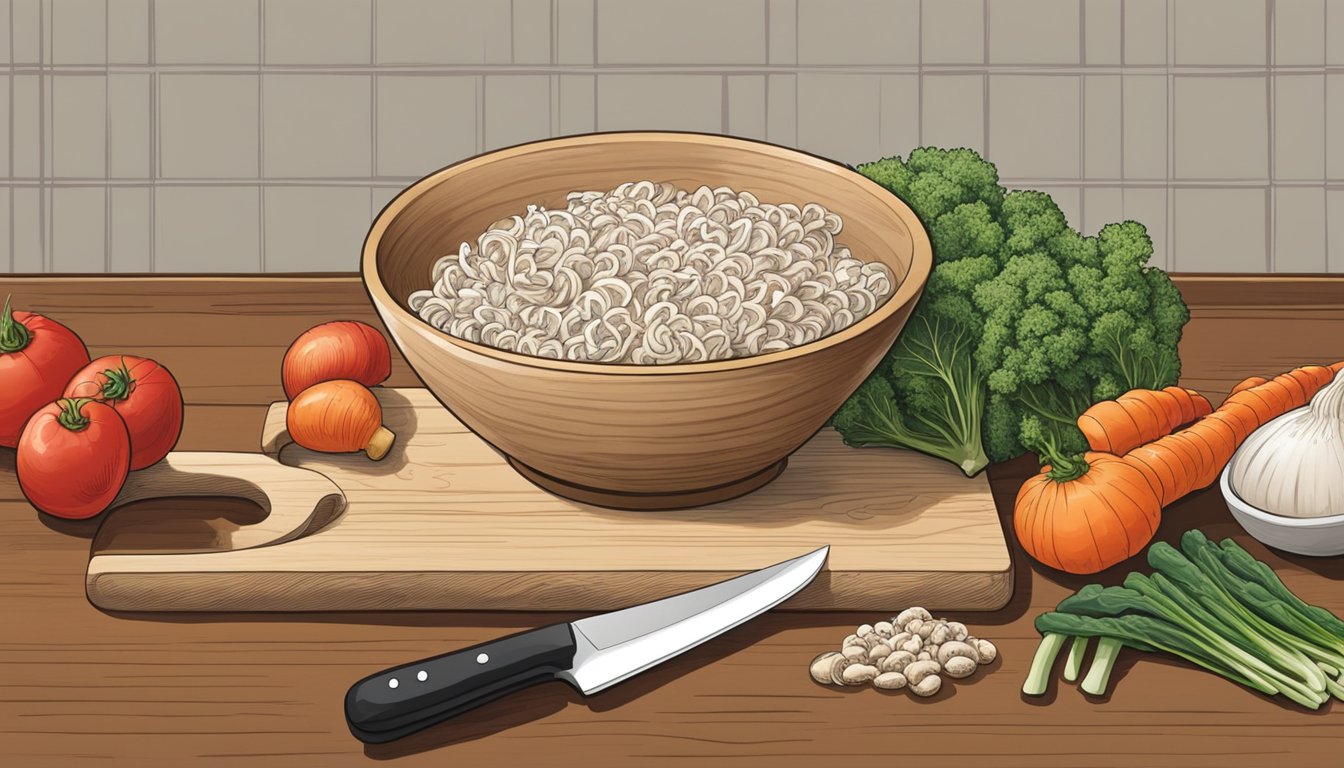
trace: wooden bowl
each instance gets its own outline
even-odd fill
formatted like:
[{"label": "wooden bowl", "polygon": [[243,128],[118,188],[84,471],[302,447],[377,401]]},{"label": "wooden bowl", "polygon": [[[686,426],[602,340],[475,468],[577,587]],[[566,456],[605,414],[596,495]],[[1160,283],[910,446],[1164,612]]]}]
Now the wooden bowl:
[{"label": "wooden bowl", "polygon": [[[626,132],[575,136],[520,145],[474,157],[438,171],[405,189],[377,217],[363,247],[362,272],[369,295],[397,346],[429,390],[466,426],[508,456],[515,469],[549,491],[581,501],[626,509],[669,509],[712,503],[754,490],[780,474],[789,455],[817,432],[888,351],[916,303],[932,267],[929,237],[912,211],[896,197],[859,173],[831,161],[774,145],[714,135],[659,132]],[[843,217],[843,229],[837,239],[861,259],[883,261],[900,279],[895,294],[874,312],[843,331],[800,347],[752,357],[701,363],[647,366],[555,361],[505,351],[453,337],[421,320],[406,304],[412,291],[431,287],[431,265],[506,215],[521,214],[530,203],[563,208],[568,191],[610,189],[643,178],[691,189],[704,184],[750,191],[767,203],[819,203]]]}]

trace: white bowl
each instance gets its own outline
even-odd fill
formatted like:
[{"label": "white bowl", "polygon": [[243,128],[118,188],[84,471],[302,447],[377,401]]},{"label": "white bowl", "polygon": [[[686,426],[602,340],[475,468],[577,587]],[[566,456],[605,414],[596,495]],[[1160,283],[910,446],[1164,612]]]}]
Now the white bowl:
[{"label": "white bowl", "polygon": [[1299,554],[1313,556],[1330,556],[1344,554],[1344,514],[1309,518],[1295,518],[1278,515],[1260,509],[1248,503],[1238,496],[1232,484],[1230,472],[1233,462],[1229,462],[1221,474],[1220,487],[1227,504],[1237,522],[1254,538],[1271,547]]}]

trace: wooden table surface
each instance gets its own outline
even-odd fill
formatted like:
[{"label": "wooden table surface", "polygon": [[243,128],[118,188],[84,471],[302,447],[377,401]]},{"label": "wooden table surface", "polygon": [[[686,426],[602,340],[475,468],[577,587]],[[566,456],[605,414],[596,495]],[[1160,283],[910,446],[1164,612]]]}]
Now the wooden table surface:
[{"label": "wooden table surface", "polygon": [[[98,522],[65,522],[34,513],[17,490],[13,451],[0,451],[0,752],[13,766],[354,765],[391,759],[402,765],[653,765],[697,761],[702,765],[822,765],[833,759],[994,766],[1261,766],[1282,761],[1336,765],[1344,748],[1344,708],[1331,704],[1314,713],[1254,694],[1183,664],[1125,651],[1106,700],[1057,683],[1039,700],[1019,693],[1037,638],[1031,620],[1085,582],[1118,583],[1123,567],[1085,580],[1034,567],[1013,541],[1017,592],[1008,607],[995,613],[953,615],[1000,647],[1000,660],[926,701],[875,690],[819,687],[806,674],[809,660],[876,615],[771,613],[627,682],[586,700],[561,683],[545,684],[394,744],[366,747],[347,734],[341,700],[351,682],[381,668],[573,615],[492,613],[365,613],[254,615],[110,615],[93,608],[82,595],[83,572]],[[312,324],[336,318],[376,321],[356,278],[336,276],[291,278],[4,278],[0,293],[14,293],[14,306],[51,315],[80,332],[94,355],[120,352],[152,356],[174,370],[189,404],[180,450],[255,450],[266,404],[281,397],[278,369],[287,342]],[[1179,281],[1194,314],[1182,345],[1186,383],[1218,397],[1243,376],[1344,357],[1344,279],[1184,278]],[[1270,553],[1242,533],[1213,489],[1168,508],[1159,536],[1169,541],[1196,525],[1212,537],[1233,536],[1275,567],[1303,598],[1344,613],[1344,559],[1311,559]],[[1033,463],[1021,459],[990,470],[1009,540],[1011,498]],[[229,502],[192,502],[195,516],[234,518],[252,513]],[[391,385],[417,384],[402,361],[395,360]]]}]

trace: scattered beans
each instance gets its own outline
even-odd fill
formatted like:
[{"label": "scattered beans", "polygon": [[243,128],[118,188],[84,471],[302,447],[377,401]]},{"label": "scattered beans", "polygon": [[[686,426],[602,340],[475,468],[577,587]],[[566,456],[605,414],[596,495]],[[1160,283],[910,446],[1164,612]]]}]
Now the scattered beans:
[{"label": "scattered beans", "polygon": [[992,662],[997,656],[997,649],[990,641],[968,637],[967,641],[974,645],[977,649],[979,655],[980,663],[985,664]]},{"label": "scattered beans", "polygon": [[945,664],[941,664],[944,672],[954,678],[964,678],[972,675],[977,667],[977,663],[970,658],[957,656],[950,659]]},{"label": "scattered beans", "polygon": [[936,676],[940,671],[940,665],[932,660],[920,660],[908,666],[903,673],[912,685],[917,685],[926,677],[932,675]]},{"label": "scattered beans", "polygon": [[980,665],[988,664],[997,658],[997,649],[991,642],[971,636],[965,624],[934,617],[922,607],[910,607],[890,619],[860,626],[842,641],[839,651],[829,651],[814,657],[809,670],[813,680],[824,685],[861,685],[871,682],[874,687],[887,690],[909,689],[915,696],[932,697],[941,689],[943,675],[956,679],[969,678]]},{"label": "scattered beans", "polygon": [[979,655],[978,650],[965,643],[958,641],[952,641],[942,645],[937,653],[937,658],[940,664],[945,666],[951,658],[958,657],[964,657],[969,659],[978,664],[979,662]]},{"label": "scattered beans", "polygon": [[851,645],[844,648],[842,652],[843,657],[854,662],[860,662],[868,657],[868,652],[864,646],[860,645]]},{"label": "scattered beans", "polygon": [[902,673],[893,671],[889,671],[879,674],[873,681],[874,686],[881,689],[895,690],[906,687],[907,683],[907,679]]},{"label": "scattered beans", "polygon": [[848,685],[855,685],[860,684],[874,680],[878,675],[878,671],[876,667],[864,664],[854,664],[847,667],[843,672],[841,678],[844,683]]},{"label": "scattered beans", "polygon": [[817,656],[813,661],[810,667],[810,674],[815,681],[822,684],[832,684],[832,671],[836,661],[844,659],[840,654],[833,652],[826,652]]},{"label": "scattered beans", "polygon": [[941,689],[941,678],[937,675],[929,675],[918,683],[910,686],[910,690],[918,696],[925,697],[929,697],[934,695]]}]

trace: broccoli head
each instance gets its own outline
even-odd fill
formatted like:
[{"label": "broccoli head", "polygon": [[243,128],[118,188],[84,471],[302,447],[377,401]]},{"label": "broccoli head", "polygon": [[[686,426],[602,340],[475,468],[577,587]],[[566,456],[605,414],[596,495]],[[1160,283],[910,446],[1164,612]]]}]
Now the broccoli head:
[{"label": "broccoli head", "polygon": [[[1180,373],[1176,345],[1189,314],[1177,291],[1162,271],[1147,266],[1153,248],[1144,228],[1134,221],[1108,225],[1093,239],[1072,230],[1056,203],[1044,192],[1017,191],[1007,194],[1003,207],[1008,256],[1000,273],[976,287],[974,300],[987,319],[976,355],[981,366],[990,372],[987,379],[991,395],[985,420],[994,433],[986,439],[990,460],[1006,460],[1037,443],[1066,451],[1081,450],[1086,444],[1076,426],[1076,417],[1091,404],[1135,388],[1158,388],[1174,384]],[[1048,441],[1023,437],[1029,423],[1033,434],[1048,434]]]},{"label": "broccoli head", "polygon": [[1131,221],[1106,226],[1093,238],[1075,232],[1054,200],[1044,192],[1003,190],[993,166],[968,149],[915,149],[907,161],[890,157],[857,169],[904,199],[924,224],[933,247],[934,265],[922,296],[898,340],[874,373],[834,417],[833,423],[850,445],[882,445],[910,448],[951,461],[972,476],[991,461],[1007,460],[1030,449],[1059,461],[1087,447],[1075,420],[1092,403],[1134,388],[1158,388],[1174,384],[1180,372],[1177,344],[1189,314],[1177,290],[1163,271],[1148,266],[1153,247],[1142,225]]}]

